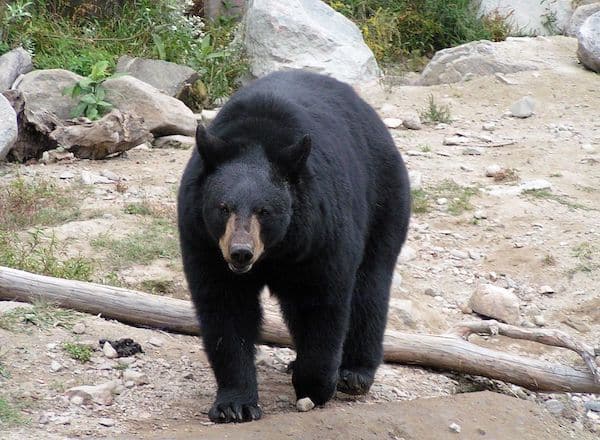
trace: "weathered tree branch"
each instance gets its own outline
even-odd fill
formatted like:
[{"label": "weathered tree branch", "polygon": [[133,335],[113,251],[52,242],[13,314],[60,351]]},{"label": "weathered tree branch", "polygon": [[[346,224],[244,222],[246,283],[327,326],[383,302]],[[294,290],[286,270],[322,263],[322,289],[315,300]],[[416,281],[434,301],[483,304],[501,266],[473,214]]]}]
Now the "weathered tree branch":
[{"label": "weathered tree branch", "polygon": [[[543,335],[526,335],[527,331],[514,327],[485,322],[460,326],[450,334],[434,336],[387,331],[384,342],[384,358],[387,362],[402,363],[479,375],[512,383],[537,391],[600,393],[600,385],[590,371],[579,369],[485,348],[468,342],[465,338],[473,332],[493,333],[497,330],[501,334],[572,349],[593,357],[588,346],[578,342],[559,332],[555,333],[546,330]],[[13,269],[0,267],[0,299],[31,302],[39,299],[55,303],[59,306],[100,315],[129,324],[157,328],[187,334],[199,334],[200,330],[193,308],[189,302],[114,287],[37,275]],[[288,346],[292,345],[292,341],[278,313],[267,308],[261,337],[264,343]]]}]

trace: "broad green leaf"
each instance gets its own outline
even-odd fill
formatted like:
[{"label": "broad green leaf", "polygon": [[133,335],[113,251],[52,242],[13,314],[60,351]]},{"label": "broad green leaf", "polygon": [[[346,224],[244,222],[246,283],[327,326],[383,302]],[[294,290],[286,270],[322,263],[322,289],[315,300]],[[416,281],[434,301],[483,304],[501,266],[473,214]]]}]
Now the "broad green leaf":
[{"label": "broad green leaf", "polygon": [[92,106],[88,106],[88,107],[86,111],[86,117],[91,120],[95,120],[98,118],[99,114],[98,110],[96,107]]},{"label": "broad green leaf", "polygon": [[74,107],[70,113],[71,117],[76,118],[81,116],[84,115],[88,106],[85,102],[81,102],[75,107]]},{"label": "broad green leaf", "polygon": [[85,94],[87,95],[83,95],[80,99],[81,102],[92,105],[96,104],[96,98],[94,95],[90,94]]}]

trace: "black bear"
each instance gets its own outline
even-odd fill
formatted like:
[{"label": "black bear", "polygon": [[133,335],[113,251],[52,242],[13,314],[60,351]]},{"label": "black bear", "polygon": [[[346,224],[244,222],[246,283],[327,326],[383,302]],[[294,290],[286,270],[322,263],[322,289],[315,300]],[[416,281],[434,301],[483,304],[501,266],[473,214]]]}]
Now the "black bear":
[{"label": "black bear", "polygon": [[255,81],[233,95],[208,128],[198,125],[195,149],[183,174],[178,199],[178,219],[184,270],[199,319],[205,349],[219,388],[208,418],[216,422],[242,422],[260,418],[254,354],[261,323],[260,292],[266,285],[278,299],[298,355],[293,363],[292,382],[298,399],[308,397],[317,405],[325,404],[337,390],[350,394],[365,394],[370,388],[382,356],[382,340],[386,322],[390,286],[397,257],[407,234],[410,212],[410,192],[406,168],[386,127],[373,109],[347,85],[329,77],[297,70],[271,74]]}]

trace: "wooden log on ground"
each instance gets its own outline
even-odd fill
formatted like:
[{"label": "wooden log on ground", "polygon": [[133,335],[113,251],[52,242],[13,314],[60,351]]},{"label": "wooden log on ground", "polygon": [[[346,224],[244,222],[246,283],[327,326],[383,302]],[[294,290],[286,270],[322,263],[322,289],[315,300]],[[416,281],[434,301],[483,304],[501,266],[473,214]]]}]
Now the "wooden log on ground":
[{"label": "wooden log on ground", "polygon": [[[516,384],[535,391],[600,393],[600,384],[591,369],[579,369],[517,355],[489,349],[470,343],[466,339],[470,333],[479,332],[493,333],[494,325],[499,323],[492,322],[479,327],[472,323],[460,326],[452,332],[444,335],[426,335],[387,331],[384,342],[384,358],[386,362],[408,364],[483,376]],[[44,276],[8,268],[0,267],[0,300],[14,300],[28,302],[39,300],[54,303],[62,307],[97,314],[129,324],[155,328],[186,334],[199,334],[200,330],[191,302],[152,295],[126,289]],[[278,314],[271,310],[266,310],[261,338],[263,343],[287,346],[293,345],[291,339]],[[554,334],[550,331],[542,338],[539,331],[527,337],[518,328],[502,324],[504,334],[512,332],[520,338],[546,343],[546,336]],[[579,351],[584,350],[598,366],[598,361],[587,345],[580,343],[565,343],[550,343]]]}]

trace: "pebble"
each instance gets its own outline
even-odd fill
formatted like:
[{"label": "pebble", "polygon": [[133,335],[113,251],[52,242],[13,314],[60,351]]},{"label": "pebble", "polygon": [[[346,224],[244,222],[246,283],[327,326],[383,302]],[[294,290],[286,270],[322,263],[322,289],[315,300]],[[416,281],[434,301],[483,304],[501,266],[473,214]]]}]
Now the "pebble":
[{"label": "pebble", "polygon": [[487,215],[484,211],[480,210],[479,210],[474,213],[474,218],[477,219],[487,219]]},{"label": "pebble", "polygon": [[113,181],[104,176],[97,175],[87,171],[82,171],[81,174],[81,179],[83,183],[88,185],[97,184],[109,184],[113,183]]},{"label": "pebble", "polygon": [[422,126],[421,122],[418,117],[407,117],[409,118],[405,118],[402,122],[402,124],[405,128],[413,130],[421,130]]},{"label": "pebble", "polygon": [[161,339],[154,337],[153,337],[148,340],[148,343],[156,347],[160,347],[163,345],[163,341]]},{"label": "pebble", "polygon": [[455,433],[460,433],[461,431],[461,427],[459,424],[455,423],[451,423],[449,426],[450,431],[454,432]]},{"label": "pebble", "polygon": [[443,198],[438,198],[436,201],[437,204],[440,205],[444,205],[448,203],[448,200],[449,199],[441,197]]},{"label": "pebble", "polygon": [[71,179],[75,177],[74,173],[73,173],[69,171],[64,171],[66,172],[61,173],[59,177],[61,179]]},{"label": "pebble", "polygon": [[409,171],[408,175],[409,175],[410,186],[411,190],[418,190],[422,189],[422,173],[418,171]]},{"label": "pebble", "polygon": [[107,358],[111,359],[119,357],[117,352],[108,341],[106,342],[105,342],[102,349],[103,353]]},{"label": "pebble", "polygon": [[486,131],[494,131],[496,128],[496,124],[493,122],[487,122],[482,125],[482,129]]},{"label": "pebble", "polygon": [[50,368],[52,372],[57,372],[63,369],[63,367],[57,360],[51,362]]},{"label": "pebble", "polygon": [[128,369],[123,371],[122,377],[125,382],[132,382],[136,385],[148,384],[149,382],[147,375],[144,373]]},{"label": "pebble", "polygon": [[533,320],[534,324],[540,327],[546,326],[545,325],[545,319],[543,315],[535,315],[533,318]]},{"label": "pebble", "polygon": [[493,164],[488,166],[485,168],[485,176],[488,177],[494,177],[498,175],[504,169],[499,165],[497,164]]},{"label": "pebble", "polygon": [[427,288],[424,290],[424,294],[428,296],[434,297],[438,295],[437,294],[432,288]]},{"label": "pebble", "polygon": [[113,394],[118,392],[120,386],[118,381],[114,380],[98,385],[93,386],[89,385],[85,385],[71,388],[65,392],[65,394],[71,403],[78,405],[87,404],[93,401],[98,404],[105,405],[111,405],[113,402]]},{"label": "pebble", "polygon": [[71,418],[67,416],[58,416],[53,419],[54,424],[61,425],[67,425],[71,423]]},{"label": "pebble", "polygon": [[168,184],[172,184],[177,183],[177,179],[173,177],[169,177],[165,178],[164,182]]},{"label": "pebble", "polygon": [[596,152],[596,148],[590,144],[582,144],[581,146],[582,150],[586,152],[587,153],[594,153]]},{"label": "pebble", "polygon": [[306,397],[306,398],[299,399],[296,404],[296,407],[298,411],[302,412],[306,412],[311,410],[316,406],[310,398]]},{"label": "pebble", "polygon": [[462,154],[465,155],[482,155],[484,151],[483,148],[475,147],[468,147],[464,149],[463,148]]},{"label": "pebble", "polygon": [[564,410],[565,409],[565,405],[560,401],[556,399],[549,399],[551,400],[547,400],[544,404],[547,410],[552,414],[556,416],[560,416]]},{"label": "pebble", "polygon": [[529,96],[525,96],[513,104],[510,108],[510,115],[517,118],[527,118],[532,116],[534,112],[535,108],[535,101]]},{"label": "pebble", "polygon": [[469,254],[466,252],[458,250],[451,250],[450,253],[451,256],[455,258],[462,259],[467,259],[469,258]]},{"label": "pebble", "polygon": [[478,260],[481,258],[481,254],[478,252],[471,250],[469,250],[468,253],[469,258],[473,259],[474,260]]},{"label": "pebble", "polygon": [[541,294],[551,294],[555,293],[555,290],[551,287],[547,285],[543,285],[545,286],[541,286],[539,292]]},{"label": "pebble", "polygon": [[100,418],[98,421],[99,424],[106,427],[111,427],[115,425],[115,420],[110,418]]},{"label": "pebble", "polygon": [[105,170],[107,169],[101,171],[101,176],[103,176],[113,181],[119,181],[120,179],[120,177],[115,173],[109,170]]},{"label": "pebble", "polygon": [[589,411],[599,412],[600,414],[600,400],[591,400],[586,402],[585,403],[585,409]]},{"label": "pebble", "polygon": [[84,323],[77,323],[73,326],[72,331],[75,334],[81,334],[85,333],[86,328]]},{"label": "pebble", "polygon": [[399,127],[404,122],[400,119],[396,118],[384,118],[383,121],[387,128],[394,129]]},{"label": "pebble", "polygon": [[414,260],[417,256],[417,252],[411,247],[407,245],[405,245],[404,247],[403,245],[399,258],[400,263],[405,263]]}]

